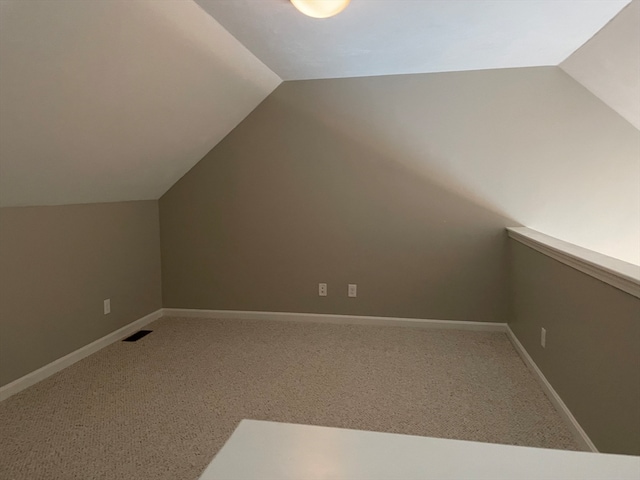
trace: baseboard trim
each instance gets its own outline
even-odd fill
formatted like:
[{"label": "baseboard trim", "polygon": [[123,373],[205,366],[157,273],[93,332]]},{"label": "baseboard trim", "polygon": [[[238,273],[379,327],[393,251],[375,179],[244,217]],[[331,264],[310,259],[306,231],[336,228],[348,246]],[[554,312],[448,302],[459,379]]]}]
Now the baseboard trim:
[{"label": "baseboard trim", "polygon": [[0,401],[4,400],[17,393],[41,381],[88,356],[113,343],[133,333],[142,327],[158,319],[162,316],[162,309],[157,310],[99,339],[52,362],[4,386],[0,387]]},{"label": "baseboard trim", "polygon": [[418,328],[432,328],[483,331],[492,331],[507,332],[507,324],[503,323],[421,319],[394,317],[362,316],[333,314],[277,312],[249,311],[163,308],[163,316],[198,318],[225,319],[266,320],[289,321],[359,325],[398,326]]},{"label": "baseboard trim", "polygon": [[570,427],[575,438],[582,448],[598,453],[598,450],[561,398],[546,378],[509,326],[507,326],[507,335],[510,340],[526,365],[533,374],[541,386],[543,390],[551,402]]}]

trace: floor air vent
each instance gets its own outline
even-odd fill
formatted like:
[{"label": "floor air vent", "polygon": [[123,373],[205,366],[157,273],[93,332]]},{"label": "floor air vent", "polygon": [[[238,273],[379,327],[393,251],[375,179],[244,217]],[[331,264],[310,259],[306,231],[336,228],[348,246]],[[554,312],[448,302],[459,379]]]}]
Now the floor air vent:
[{"label": "floor air vent", "polygon": [[128,337],[123,340],[125,342],[135,342],[152,332],[151,330],[141,330],[137,332]]}]

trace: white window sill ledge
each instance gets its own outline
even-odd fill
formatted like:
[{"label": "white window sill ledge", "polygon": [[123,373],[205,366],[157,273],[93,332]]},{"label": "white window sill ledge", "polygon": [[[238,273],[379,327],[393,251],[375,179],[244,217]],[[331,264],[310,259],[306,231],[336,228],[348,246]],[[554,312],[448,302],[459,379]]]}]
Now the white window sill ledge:
[{"label": "white window sill ledge", "polygon": [[640,267],[555,238],[525,227],[507,227],[508,233],[511,238],[552,258],[634,296],[640,298]]}]

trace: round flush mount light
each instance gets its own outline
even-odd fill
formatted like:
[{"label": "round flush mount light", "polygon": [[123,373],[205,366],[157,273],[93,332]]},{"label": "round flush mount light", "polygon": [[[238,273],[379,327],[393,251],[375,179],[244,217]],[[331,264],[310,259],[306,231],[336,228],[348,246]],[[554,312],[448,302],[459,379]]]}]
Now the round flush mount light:
[{"label": "round flush mount light", "polygon": [[290,0],[293,5],[302,13],[313,18],[327,18],[336,15],[345,9],[351,0]]}]

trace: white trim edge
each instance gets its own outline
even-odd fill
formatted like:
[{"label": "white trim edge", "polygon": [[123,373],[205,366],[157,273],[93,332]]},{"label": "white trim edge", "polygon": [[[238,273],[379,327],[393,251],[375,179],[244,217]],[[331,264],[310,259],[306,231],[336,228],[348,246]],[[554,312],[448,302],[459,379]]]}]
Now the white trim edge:
[{"label": "white trim edge", "polygon": [[39,382],[73,364],[84,358],[117,341],[131,334],[150,323],[158,319],[162,316],[162,308],[158,310],[122,327],[115,331],[36,370],[4,386],[0,387],[0,401],[4,400],[17,393]]},{"label": "white trim edge", "polygon": [[561,240],[546,235],[526,227],[507,227],[508,235],[515,240],[543,254],[636,297],[640,298],[640,267]]},{"label": "white trim edge", "polygon": [[223,319],[268,320],[325,323],[332,323],[358,325],[398,326],[420,328],[432,328],[486,331],[494,331],[507,332],[507,323],[446,320],[437,320],[391,317],[362,316],[330,314],[275,312],[220,310],[188,309],[174,308],[163,308],[163,315],[176,317]]},{"label": "white trim edge", "polygon": [[576,440],[580,445],[583,448],[593,452],[598,452],[596,447],[558,394],[549,382],[523,346],[517,338],[509,326],[507,326],[507,335],[516,350],[528,368],[533,374],[541,386],[547,396],[556,409],[564,419],[570,428]]}]

